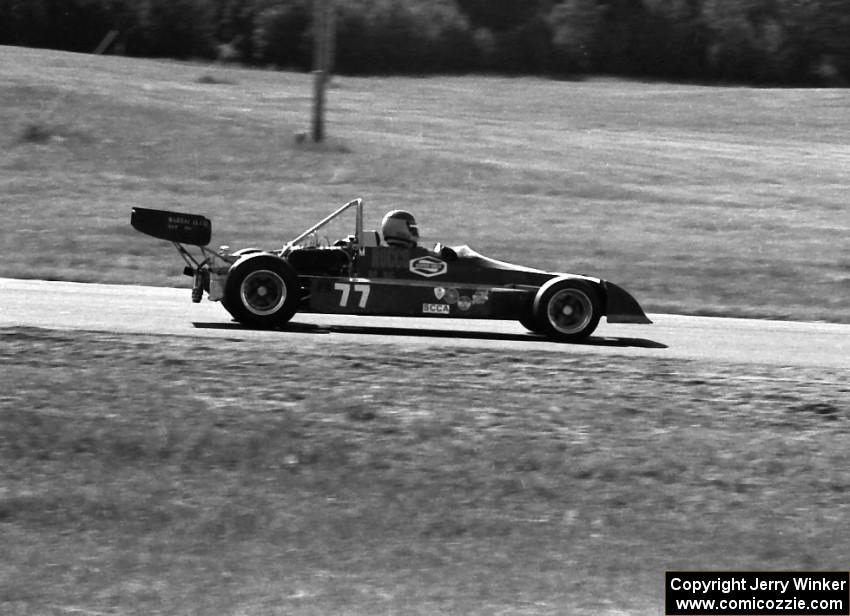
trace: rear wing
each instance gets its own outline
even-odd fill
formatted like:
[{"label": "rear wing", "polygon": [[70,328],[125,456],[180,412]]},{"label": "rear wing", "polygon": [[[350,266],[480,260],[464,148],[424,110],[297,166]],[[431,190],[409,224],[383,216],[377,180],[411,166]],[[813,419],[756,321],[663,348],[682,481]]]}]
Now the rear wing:
[{"label": "rear wing", "polygon": [[137,230],[153,237],[181,244],[188,244],[202,247],[209,244],[211,237],[211,222],[206,216],[143,208],[139,207],[133,207],[131,215],[131,225]]}]

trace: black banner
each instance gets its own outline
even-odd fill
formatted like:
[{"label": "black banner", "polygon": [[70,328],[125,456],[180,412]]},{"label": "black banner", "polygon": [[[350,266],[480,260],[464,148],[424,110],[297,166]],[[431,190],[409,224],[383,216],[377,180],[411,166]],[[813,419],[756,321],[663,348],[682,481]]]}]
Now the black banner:
[{"label": "black banner", "polygon": [[665,573],[665,616],[850,616],[850,572],[736,572],[728,571],[716,572],[674,571]]}]

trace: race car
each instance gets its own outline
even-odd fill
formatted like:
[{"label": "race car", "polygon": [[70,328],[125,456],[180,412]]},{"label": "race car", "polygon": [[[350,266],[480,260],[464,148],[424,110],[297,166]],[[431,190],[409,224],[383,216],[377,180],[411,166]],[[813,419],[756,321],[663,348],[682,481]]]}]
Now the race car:
[{"label": "race car", "polygon": [[[192,300],[199,303],[206,292],[209,300],[220,301],[235,320],[249,327],[272,328],[284,326],[297,312],[358,315],[517,320],[531,332],[556,340],[571,342],[583,340],[593,333],[603,315],[612,323],[651,323],[635,298],[616,284],[589,276],[544,271],[491,259],[466,246],[434,247],[387,245],[379,231],[363,229],[363,199],[350,201],[275,251],[249,248],[231,252],[226,246],[215,252],[207,247],[211,237],[211,222],[206,216],[137,207],[132,209],[131,226],[145,234],[172,242],[186,263],[184,274],[193,277]],[[318,232],[350,210],[354,210],[354,233],[333,242],[320,240]],[[192,253],[186,245],[200,249],[200,257]]]}]

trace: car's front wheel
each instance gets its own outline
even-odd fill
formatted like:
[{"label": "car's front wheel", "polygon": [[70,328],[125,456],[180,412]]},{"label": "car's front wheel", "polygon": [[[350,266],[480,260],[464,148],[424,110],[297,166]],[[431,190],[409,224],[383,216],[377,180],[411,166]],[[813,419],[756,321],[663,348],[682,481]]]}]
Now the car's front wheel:
[{"label": "car's front wheel", "polygon": [[247,325],[265,328],[269,328],[281,325],[289,321],[296,312],[299,299],[299,285],[297,275],[288,263],[276,256],[268,254],[248,254],[234,264],[229,272],[224,292],[224,305],[237,321]]},{"label": "car's front wheel", "polygon": [[534,319],[544,333],[552,338],[563,341],[578,341],[587,338],[596,328],[602,315],[599,293],[591,282],[575,279],[555,279],[540,288],[535,298],[533,308]]}]

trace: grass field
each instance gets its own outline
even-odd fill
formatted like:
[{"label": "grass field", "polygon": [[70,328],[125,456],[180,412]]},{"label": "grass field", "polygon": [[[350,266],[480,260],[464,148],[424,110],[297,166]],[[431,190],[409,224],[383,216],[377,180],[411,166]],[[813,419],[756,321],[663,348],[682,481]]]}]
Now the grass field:
[{"label": "grass field", "polygon": [[[216,340],[7,328],[0,340],[0,613],[20,615],[526,614],[612,616],[660,614],[665,569],[847,569],[850,401],[846,375],[824,370],[730,365],[533,351],[515,355],[468,349],[456,341],[417,351],[375,352],[313,342],[282,353],[262,342]],[[275,246],[351,197],[364,196],[375,227],[385,209],[413,210],[427,236],[528,265],[595,274],[623,284],[651,311],[848,321],[848,218],[844,201],[850,182],[850,91],[722,88],[593,80],[579,83],[489,77],[344,79],[329,92],[328,144],[297,143],[294,135],[309,129],[310,76],[0,47],[0,163],[2,276],[185,286],[178,257],[169,246],[129,228],[131,205],[204,213],[214,219],[214,244]]]},{"label": "grass field", "polygon": [[309,343],[290,355],[271,354],[263,342],[125,336],[18,329],[0,332],[2,411],[0,415],[0,613],[25,615],[78,614],[227,614],[253,616],[280,614],[563,614],[597,616],[660,614],[665,569],[848,569],[850,390],[843,375],[827,371],[719,366],[693,362],[528,352],[516,356],[458,348],[363,356],[361,347],[341,345],[330,356],[322,343]]},{"label": "grass field", "polygon": [[466,243],[494,257],[546,268],[598,275],[626,285],[651,311],[850,321],[848,305],[850,219],[845,204],[850,184],[850,90],[789,90],[707,87],[603,81],[579,83],[490,77],[343,79],[328,94],[328,144],[296,143],[294,135],[309,129],[312,85],[310,75],[69,54],[7,47],[0,49],[0,180],[4,206],[0,246],[6,255],[0,275],[74,280],[183,285],[178,258],[164,245],[134,232],[128,225],[130,206],[160,207],[208,214],[214,221],[214,244],[276,246],[349,198],[365,197],[372,227],[389,208],[406,207],[414,211],[427,236],[449,243]]}]

